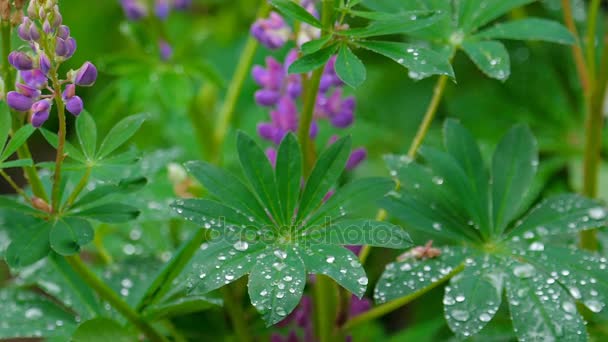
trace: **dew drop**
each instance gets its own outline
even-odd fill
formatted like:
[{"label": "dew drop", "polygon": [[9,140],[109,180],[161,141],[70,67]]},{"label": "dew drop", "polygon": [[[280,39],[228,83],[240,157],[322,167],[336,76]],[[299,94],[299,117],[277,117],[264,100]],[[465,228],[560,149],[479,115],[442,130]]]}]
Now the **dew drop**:
[{"label": "dew drop", "polygon": [[335,261],[335,257],[331,256],[329,256],[326,258],[326,262],[331,264],[332,263]]},{"label": "dew drop", "polygon": [[361,277],[358,279],[358,283],[361,285],[367,285],[368,283],[368,278],[366,277]]},{"label": "dew drop", "polygon": [[463,322],[467,321],[469,318],[469,314],[467,311],[461,310],[452,310],[450,313],[450,314],[455,320]]},{"label": "dew drop", "polygon": [[513,267],[513,271],[514,275],[520,278],[528,278],[532,276],[533,275],[535,270],[533,266],[528,264],[524,264]]},{"label": "dew drop", "polygon": [[607,214],[605,209],[600,207],[596,207],[589,210],[589,212],[588,212],[590,217],[595,220],[600,220],[605,218]]},{"label": "dew drop", "polygon": [[490,321],[492,317],[487,313],[482,313],[481,315],[480,313],[479,320],[483,322],[488,322]]},{"label": "dew drop", "polygon": [[243,251],[247,250],[249,246],[247,242],[245,241],[236,241],[233,246],[235,249],[239,251]]},{"label": "dew drop", "polygon": [[43,314],[41,310],[38,308],[31,308],[25,311],[25,317],[28,319],[36,319],[41,318]]}]

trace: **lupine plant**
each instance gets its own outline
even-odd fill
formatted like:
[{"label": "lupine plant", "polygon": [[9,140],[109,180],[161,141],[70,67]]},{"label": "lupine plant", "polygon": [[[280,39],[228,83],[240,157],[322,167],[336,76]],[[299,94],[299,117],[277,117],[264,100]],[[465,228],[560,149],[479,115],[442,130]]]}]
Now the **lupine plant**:
[{"label": "lupine plant", "polygon": [[[58,341],[373,341],[377,340],[596,341],[607,339],[608,245],[608,180],[605,99],[608,76],[606,10],[599,1],[469,0],[233,0],[123,0],[96,2],[61,0],[0,0],[1,62],[0,153],[0,338]],[[96,23],[89,13],[98,12],[105,21]]]}]

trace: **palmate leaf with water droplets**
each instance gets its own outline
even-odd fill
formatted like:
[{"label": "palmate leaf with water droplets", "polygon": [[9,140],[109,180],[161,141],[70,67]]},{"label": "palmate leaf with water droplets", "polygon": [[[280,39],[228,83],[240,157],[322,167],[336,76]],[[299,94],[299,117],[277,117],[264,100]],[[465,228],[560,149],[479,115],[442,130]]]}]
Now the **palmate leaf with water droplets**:
[{"label": "palmate leaf with water droplets", "polygon": [[2,310],[0,310],[0,339],[11,338],[24,338],[57,337],[67,340],[76,326],[75,316],[65,311],[60,308],[50,300],[39,294],[24,289],[12,288],[8,287],[0,289],[0,301],[2,304]]},{"label": "palmate leaf with water droplets", "polygon": [[366,27],[358,28],[351,28],[346,30],[338,31],[338,34],[358,39],[413,32],[418,31],[424,28],[432,25],[445,17],[443,13],[433,12],[427,12],[409,13],[405,13],[401,13],[389,14],[394,18],[387,18],[384,20],[376,20],[374,21]]},{"label": "palmate leaf with water droplets", "polygon": [[451,330],[465,337],[471,336],[478,333],[494,316],[500,306],[502,298],[504,273],[498,266],[497,260],[490,256],[486,256],[469,261],[464,271],[450,279],[450,285],[446,287],[443,301],[445,317]]},{"label": "palmate leaf with water droplets", "polygon": [[514,329],[516,334],[520,340],[541,341],[587,341],[587,335],[584,321],[577,311],[574,301],[561,285],[545,274],[536,270],[533,266],[516,262],[511,267],[510,272],[507,272],[507,297]]},{"label": "palmate leaf with water droplets", "polygon": [[306,275],[305,266],[297,251],[291,247],[282,248],[269,246],[258,258],[257,262],[253,268],[249,277],[248,290],[252,303],[262,315],[268,327],[284,319],[299,303],[306,283]]},{"label": "palmate leaf with water droplets", "polygon": [[301,233],[298,239],[302,239],[305,244],[312,245],[321,244],[344,245],[365,245],[397,249],[410,247],[412,243],[408,233],[404,231],[401,227],[391,223],[366,219],[353,219],[351,220],[341,220],[337,222],[329,222],[327,225],[319,227],[313,227]]},{"label": "palmate leaf with water droplets", "polygon": [[382,303],[402,297],[410,295],[434,283],[442,280],[449,276],[452,271],[464,263],[468,252],[466,249],[457,247],[445,247],[441,249],[441,255],[435,258],[425,259],[418,259],[414,257],[409,257],[402,261],[398,261],[387,265],[385,270],[378,282],[374,292],[374,297],[377,303]]},{"label": "palmate leaf with water droplets", "polygon": [[5,254],[6,261],[9,266],[13,268],[19,268],[28,266],[45,257],[52,251],[49,242],[49,233],[52,226],[49,222],[41,220],[37,220],[32,224],[22,228],[26,229],[27,228],[28,234],[19,234],[12,237],[12,241]]},{"label": "palmate leaf with water droplets", "polygon": [[463,49],[468,56],[482,72],[489,77],[504,81],[510,76],[510,58],[508,52],[502,43],[497,41],[467,41],[462,46]]}]

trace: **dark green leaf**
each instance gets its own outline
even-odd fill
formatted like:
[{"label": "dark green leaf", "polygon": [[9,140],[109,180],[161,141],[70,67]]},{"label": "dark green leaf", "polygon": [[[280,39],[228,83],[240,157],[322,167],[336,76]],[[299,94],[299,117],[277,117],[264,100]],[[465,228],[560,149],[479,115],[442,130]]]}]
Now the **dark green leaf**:
[{"label": "dark green leaf", "polygon": [[318,28],[322,28],[321,22],[306,10],[294,1],[290,0],[269,0],[270,4],[279,10],[280,12],[293,19],[307,23],[313,26]]},{"label": "dark green leaf", "polygon": [[302,45],[301,48],[302,53],[306,55],[311,54],[317,51],[318,51],[327,45],[328,44],[332,37],[331,35],[327,35],[320,38],[313,40],[307,42]]},{"label": "dark green leaf", "polygon": [[71,206],[71,208],[76,208],[85,206],[103,199],[111,195],[131,193],[140,189],[147,184],[147,179],[143,177],[136,177],[138,178],[123,179],[117,184],[105,184],[96,186],[94,189],[86,193]]},{"label": "dark green leaf", "polygon": [[300,147],[294,134],[289,133],[283,140],[280,146],[277,154],[276,169],[276,174],[278,189],[282,210],[284,223],[288,225],[291,224],[295,214],[295,210],[299,197],[301,187],[302,175],[302,157]]},{"label": "dark green leaf", "polygon": [[34,162],[30,159],[20,159],[18,160],[13,160],[1,163],[0,164],[0,169],[11,168],[16,168],[21,167],[32,166]]},{"label": "dark green leaf", "polygon": [[530,129],[523,125],[518,125],[511,129],[502,139],[495,150],[492,163],[492,203],[494,226],[494,232],[501,233],[506,227],[521,211],[522,202],[532,183],[538,166],[538,150],[536,141]]},{"label": "dark green leaf", "polygon": [[337,74],[342,81],[351,87],[356,88],[364,82],[366,78],[366,68],[359,58],[349,49],[347,45],[343,45],[340,49],[335,65],[335,69]]},{"label": "dark green leaf", "polygon": [[12,119],[12,115],[6,102],[3,100],[0,104],[0,152],[4,147],[9,135],[11,129]]},{"label": "dark green leaf", "polygon": [[[4,161],[10,157],[13,153],[23,145],[36,129],[31,125],[29,124],[22,127],[13,134],[12,138],[11,138],[0,156],[0,160]],[[0,143],[3,144],[4,142]]]},{"label": "dark green leaf", "polygon": [[361,38],[365,38],[388,35],[410,33],[430,26],[434,24],[442,18],[442,14],[435,14],[431,12],[421,13],[417,15],[413,14],[395,14],[396,18],[388,20],[373,21],[369,26],[362,28],[354,28],[341,31],[338,32],[339,34],[360,39]]},{"label": "dark green leaf", "polygon": [[144,114],[138,114],[126,118],[117,123],[110,131],[101,143],[97,156],[98,159],[102,159],[114,151],[122,145],[136,133],[148,116]]},{"label": "dark green leaf", "polygon": [[292,63],[289,67],[288,72],[291,74],[300,74],[307,73],[322,67],[325,65],[335,52],[337,48],[337,44],[333,44],[314,52],[310,54],[305,55],[301,57]]},{"label": "dark green leaf", "polygon": [[303,237],[305,241],[313,246],[319,244],[342,245],[366,245],[397,249],[411,247],[412,241],[407,233],[402,228],[391,223],[364,219],[359,220],[345,220],[332,223],[328,226],[319,228],[312,228],[306,231]]},{"label": "dark green leaf", "polygon": [[[87,161],[85,156],[77,149],[73,145],[66,141],[64,148],[66,153],[68,157],[73,159],[82,163],[86,163]],[[57,148],[58,146],[58,138],[56,134],[45,129],[41,127],[40,131],[43,136],[52,147]]]},{"label": "dark green leaf", "polygon": [[51,250],[49,243],[49,235],[51,227],[51,223],[44,221],[39,221],[38,223],[27,228],[27,230],[13,237],[13,239],[6,252],[5,258],[8,265],[14,268],[21,268],[30,265],[39,260],[47,256]]},{"label": "dark green leaf", "polygon": [[137,208],[124,204],[117,203],[113,204],[101,204],[101,205],[92,207],[88,209],[72,213],[71,215],[96,220],[107,223],[121,223],[134,220],[139,216],[140,212]]},{"label": "dark green leaf", "polygon": [[71,340],[73,342],[106,342],[110,341],[115,342],[131,342],[137,340],[138,338],[134,332],[124,327],[119,323],[108,318],[95,318],[81,324],[74,333]]},{"label": "dark green leaf", "polygon": [[79,142],[84,153],[86,157],[92,160],[94,159],[97,145],[97,129],[94,121],[91,115],[87,111],[83,111],[76,121],[76,130]]},{"label": "dark green leaf", "polygon": [[527,18],[523,19],[497,24],[476,34],[475,37],[481,39],[504,39],[527,40],[535,40],[551,42],[570,45],[575,43],[575,39],[567,28],[557,22],[549,20],[537,18]]},{"label": "dark green leaf", "polygon": [[90,223],[83,219],[66,217],[56,222],[50,232],[50,244],[53,250],[61,255],[72,255],[78,253],[82,247],[92,241],[94,236],[94,232]]},{"label": "dark green leaf", "polygon": [[157,304],[152,305],[143,313],[146,318],[150,320],[158,320],[200,312],[217,306],[222,304],[207,297],[200,295],[188,296]]},{"label": "dark green leaf", "polygon": [[450,63],[448,55],[443,55],[430,49],[424,48],[409,44],[397,42],[379,41],[360,41],[355,44],[361,47],[374,52],[385,56],[393,60],[404,67],[417,74],[419,78],[432,75],[447,75],[454,78],[454,72]]},{"label": "dark green leaf", "polygon": [[238,226],[254,225],[254,220],[250,220],[248,216],[233,208],[212,200],[204,199],[187,199],[185,200],[179,200],[172,204],[172,208],[176,210],[178,214],[188,220],[200,226],[208,229],[212,228],[220,231],[227,228],[226,224]]},{"label": "dark green leaf", "polygon": [[497,41],[467,41],[462,46],[465,52],[481,71],[489,77],[504,81],[510,76],[510,59],[507,51],[503,44]]}]

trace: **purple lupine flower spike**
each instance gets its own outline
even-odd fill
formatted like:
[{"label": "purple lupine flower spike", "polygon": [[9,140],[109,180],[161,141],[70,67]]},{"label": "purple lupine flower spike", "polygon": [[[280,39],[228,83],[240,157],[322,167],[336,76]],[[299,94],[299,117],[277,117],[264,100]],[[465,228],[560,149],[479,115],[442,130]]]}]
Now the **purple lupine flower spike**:
[{"label": "purple lupine flower spike", "polygon": [[251,33],[261,44],[270,49],[278,49],[285,45],[291,34],[291,30],[281,15],[272,11],[267,19],[259,19],[251,26]]},{"label": "purple lupine flower spike", "polygon": [[141,0],[121,0],[121,4],[125,13],[128,19],[133,20],[137,20],[142,18],[147,15],[147,9],[144,3],[141,2]]},{"label": "purple lupine flower spike", "polygon": [[167,18],[169,14],[170,10],[170,5],[168,0],[157,0],[155,1],[154,10],[155,14],[159,19],[163,20]]},{"label": "purple lupine flower spike", "polygon": [[49,74],[48,73],[50,70],[51,66],[51,62],[47,55],[42,51],[40,51],[39,58],[39,67],[41,71],[45,74]]},{"label": "purple lupine flower spike", "polygon": [[23,80],[26,84],[30,86],[38,89],[42,89],[46,87],[47,83],[47,78],[45,74],[42,70],[38,69],[34,69],[30,70],[20,71],[20,75]]},{"label": "purple lupine flower spike", "polygon": [[92,63],[87,61],[77,70],[74,76],[73,83],[79,86],[88,87],[92,86],[95,82],[97,78],[98,73],[96,67]]},{"label": "purple lupine flower spike", "polygon": [[74,116],[78,116],[83,110],[84,105],[82,99],[78,96],[74,96],[70,98],[65,102],[65,103],[67,111],[74,115]]},{"label": "purple lupine flower spike", "polygon": [[34,101],[32,98],[22,94],[16,91],[11,91],[7,93],[6,98],[7,104],[13,109],[19,111],[28,111],[31,107]]},{"label": "purple lupine flower spike", "polygon": [[24,41],[28,42],[28,41],[32,40],[30,33],[31,20],[27,17],[24,17],[22,23],[18,26],[17,33],[18,31],[18,36]]},{"label": "purple lupine flower spike", "polygon": [[32,113],[31,118],[31,122],[34,127],[38,127],[42,126],[42,124],[48,120],[52,103],[52,101],[48,99],[44,99],[34,103],[31,107]]},{"label": "purple lupine flower spike", "polygon": [[57,31],[57,36],[62,39],[67,40],[70,36],[70,28],[65,25],[60,25]]},{"label": "purple lupine flower spike", "polygon": [[34,67],[34,62],[32,58],[24,52],[18,51],[14,51],[9,54],[8,59],[9,63],[18,70],[30,70]]}]

